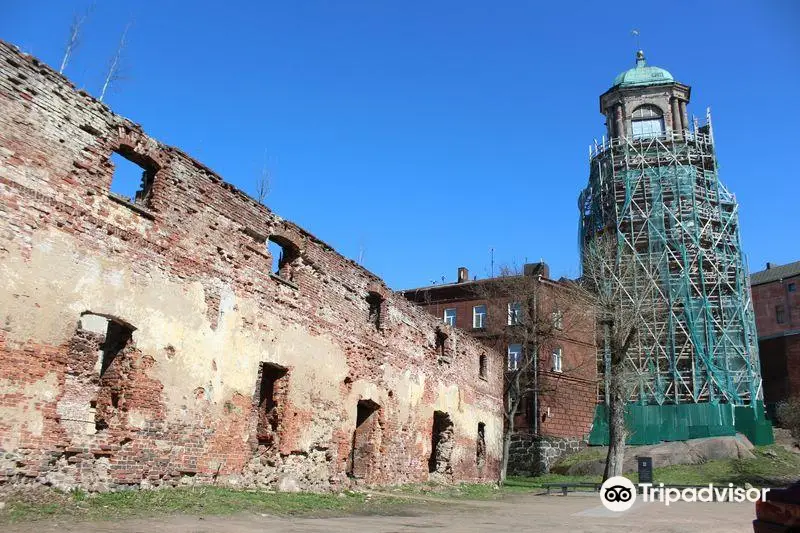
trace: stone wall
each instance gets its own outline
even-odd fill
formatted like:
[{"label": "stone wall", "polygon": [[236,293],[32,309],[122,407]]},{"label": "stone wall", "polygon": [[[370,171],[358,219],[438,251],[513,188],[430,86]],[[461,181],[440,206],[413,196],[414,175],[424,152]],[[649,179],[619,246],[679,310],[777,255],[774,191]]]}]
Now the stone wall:
[{"label": "stone wall", "polygon": [[[389,290],[381,280],[312,235],[269,210],[184,153],[148,137],[140,126],[116,114],[38,60],[0,41],[0,273],[5,287],[0,292],[0,483],[41,483],[67,489],[77,486],[92,490],[200,483],[321,490],[350,484],[353,477],[368,485],[427,481],[433,449],[434,412],[445,413],[453,425],[445,481],[496,480],[501,453],[503,357],[492,354],[486,379],[479,379],[479,358],[489,350]],[[113,193],[113,152],[142,167],[142,184],[134,199]],[[267,240],[284,247],[280,261],[270,255]],[[437,326],[447,334],[443,345],[437,347]]]},{"label": "stone wall", "polygon": [[577,452],[587,447],[584,439],[572,437],[538,437],[531,433],[520,432],[513,436],[509,454],[508,475],[537,475],[549,473],[551,468],[559,459],[568,454]]}]

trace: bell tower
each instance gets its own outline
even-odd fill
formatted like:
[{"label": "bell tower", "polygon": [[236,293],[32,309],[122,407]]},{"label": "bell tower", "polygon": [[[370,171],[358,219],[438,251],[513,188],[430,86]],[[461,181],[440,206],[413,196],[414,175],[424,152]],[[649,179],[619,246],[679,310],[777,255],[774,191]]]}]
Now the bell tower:
[{"label": "bell tower", "polygon": [[[623,357],[625,374],[633,376],[624,392],[633,424],[631,444],[642,444],[745,432],[754,444],[772,443],[771,424],[765,419],[756,331],[746,266],[742,251],[736,197],[720,182],[709,113],[706,124],[697,128],[686,114],[691,88],[675,80],[666,69],[647,65],[643,51],[638,51],[635,66],[618,75],[610,88],[600,96],[600,110],[606,120],[606,137],[590,146],[590,174],[588,184],[580,196],[581,248],[585,275],[599,249],[607,249],[611,259],[603,264],[600,287],[620,287],[615,297],[620,309],[627,309],[639,325],[636,336]],[[607,379],[601,384],[590,444],[604,444],[609,437],[604,408],[609,398]],[[610,365],[610,348],[601,344],[598,348],[598,367],[607,378]]]}]

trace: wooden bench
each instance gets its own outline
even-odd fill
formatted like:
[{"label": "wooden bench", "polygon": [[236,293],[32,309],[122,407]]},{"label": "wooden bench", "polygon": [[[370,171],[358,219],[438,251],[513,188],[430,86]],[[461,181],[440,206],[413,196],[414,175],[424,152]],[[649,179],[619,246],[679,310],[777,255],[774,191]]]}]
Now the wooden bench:
[{"label": "wooden bench", "polygon": [[577,489],[571,492],[575,492],[579,489],[591,489],[598,492],[602,484],[603,483],[583,482],[578,483],[545,483],[541,486],[547,490],[547,494],[551,494],[551,490],[555,488],[560,488],[562,495],[566,496],[570,489]]},{"label": "wooden bench", "polygon": [[[579,483],[543,483],[541,487],[547,489],[547,494],[551,494],[551,491],[556,488],[560,488],[562,495],[566,496],[571,489],[591,489],[594,491],[599,491],[603,483],[585,482],[581,482]],[[698,489],[707,487],[707,485],[685,485],[665,484],[662,489],[673,488],[680,490],[694,488]],[[660,484],[654,483],[651,488],[661,488]],[[639,492],[639,488],[637,484],[637,492]],[[578,492],[578,490],[572,490],[572,492]]]}]

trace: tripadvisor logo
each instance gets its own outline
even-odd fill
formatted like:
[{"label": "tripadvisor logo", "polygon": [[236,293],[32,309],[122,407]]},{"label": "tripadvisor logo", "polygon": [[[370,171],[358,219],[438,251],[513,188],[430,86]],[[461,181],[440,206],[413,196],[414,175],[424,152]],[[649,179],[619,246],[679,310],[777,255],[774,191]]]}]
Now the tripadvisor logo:
[{"label": "tripadvisor logo", "polygon": [[649,483],[641,483],[637,486],[627,478],[620,476],[608,478],[602,485],[600,491],[601,502],[608,509],[615,512],[627,511],[633,505],[637,498],[637,492],[641,492],[643,503],[663,502],[666,506],[680,501],[689,502],[747,502],[765,501],[768,488],[748,488],[736,487],[730,482],[727,487],[715,487],[712,483],[704,487],[690,487],[681,489],[673,487],[664,487],[663,483],[656,487]]},{"label": "tripadvisor logo", "polygon": [[636,499],[637,493],[635,485],[627,478],[620,476],[614,476],[606,480],[602,485],[600,491],[601,501],[605,507],[611,511],[620,512],[628,510],[634,503]]}]

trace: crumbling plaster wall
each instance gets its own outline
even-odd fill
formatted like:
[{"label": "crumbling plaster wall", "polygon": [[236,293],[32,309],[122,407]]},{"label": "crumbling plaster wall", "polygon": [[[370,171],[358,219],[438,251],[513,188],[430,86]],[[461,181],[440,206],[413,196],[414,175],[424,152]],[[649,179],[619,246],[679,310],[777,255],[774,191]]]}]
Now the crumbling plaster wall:
[{"label": "crumbling plaster wall", "polygon": [[[470,339],[449,331],[450,363],[440,363],[435,346],[436,319],[390,291],[381,280],[292,223],[285,221],[180,151],[147,137],[139,126],[116,114],[37,60],[0,41],[0,275],[5,282],[0,301],[0,481],[107,490],[123,485],[144,486],[210,482],[318,490],[349,483],[345,471],[360,398],[378,403],[379,444],[365,483],[382,484],[427,480],[434,410],[447,412],[454,423],[456,444],[451,457],[454,480],[491,480],[497,478],[502,427],[502,367],[489,365],[489,380],[477,379],[479,356],[487,350]],[[74,379],[79,358],[73,343],[85,313],[104,316],[135,327],[125,361],[119,425],[97,430],[88,418],[94,407],[70,415],[101,386],[91,354],[84,354],[83,381]],[[276,447],[265,449],[256,442],[255,387],[261,361],[287,367],[287,393]],[[113,150],[132,152],[157,171],[148,197],[134,205],[110,194]],[[292,262],[290,283],[270,274],[271,257],[264,241],[275,234],[291,242],[300,256]],[[382,294],[385,308],[380,329],[369,322],[368,291]],[[476,466],[477,424],[486,424],[487,461],[483,469]]]}]

